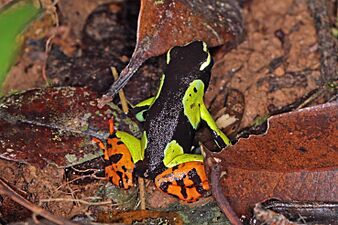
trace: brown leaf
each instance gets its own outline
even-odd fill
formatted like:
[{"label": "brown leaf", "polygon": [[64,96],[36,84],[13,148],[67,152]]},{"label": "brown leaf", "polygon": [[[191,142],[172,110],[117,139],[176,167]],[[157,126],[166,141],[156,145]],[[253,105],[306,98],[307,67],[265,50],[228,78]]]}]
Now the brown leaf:
[{"label": "brown leaf", "polygon": [[[156,211],[140,210],[138,211],[129,211],[123,212],[119,211],[107,212],[103,212],[99,213],[98,217],[97,222],[108,223],[134,224],[135,221],[139,221],[143,224],[155,224],[160,223],[164,221],[169,224],[181,225],[184,223],[183,222],[179,214],[175,212],[164,212]],[[161,222],[158,221],[160,220]]]},{"label": "brown leaf", "polygon": [[85,88],[48,88],[46,89],[37,89],[24,92],[20,94],[16,94],[3,98],[0,102],[0,158],[28,163],[41,167],[45,166],[49,162],[64,166],[76,164],[92,159],[99,156],[100,152],[96,146],[92,144],[91,139],[93,136],[103,139],[108,130],[108,119],[114,116],[114,121],[124,127],[120,129],[138,129],[130,119],[116,116],[124,114],[117,107],[113,105],[107,105],[100,109],[97,106],[97,95],[93,92]]},{"label": "brown leaf", "polygon": [[264,202],[256,204],[254,211],[254,215],[256,219],[262,223],[266,223],[268,224],[275,221],[280,224],[284,221],[287,222],[286,218],[291,221],[300,223],[300,220],[302,224],[334,224],[338,219],[338,202],[331,202],[309,201],[300,202],[298,201],[282,201],[275,199],[270,199]]},{"label": "brown leaf", "polygon": [[58,5],[60,12],[62,15],[62,19],[72,30],[78,38],[80,37],[85,23],[88,16],[92,11],[100,5],[110,2],[112,1],[110,0],[94,0],[96,1],[88,0],[76,0],[70,1],[64,0],[60,0],[59,2],[58,0]]},{"label": "brown leaf", "polygon": [[114,96],[126,83],[138,69],[145,60],[151,57],[161,55],[174,46],[186,44],[194,40],[203,40],[211,47],[222,45],[229,42],[235,42],[239,40],[243,30],[241,13],[237,1],[233,0],[192,0],[168,0],[164,1],[142,0],[139,17],[136,47],[128,65],[121,73],[119,80],[113,84],[107,94],[109,96]]},{"label": "brown leaf", "polygon": [[292,200],[299,201],[338,201],[338,190],[336,186],[338,182],[338,148],[337,138],[338,132],[337,127],[338,103],[330,103],[272,117],[269,121],[269,128],[267,133],[259,136],[251,136],[247,139],[240,139],[237,144],[226,149],[219,153],[213,153],[206,151],[207,170],[211,176],[213,191],[219,204],[223,204],[222,199],[228,199],[237,215],[250,215],[250,209],[258,202],[271,198],[276,198],[286,201]]}]

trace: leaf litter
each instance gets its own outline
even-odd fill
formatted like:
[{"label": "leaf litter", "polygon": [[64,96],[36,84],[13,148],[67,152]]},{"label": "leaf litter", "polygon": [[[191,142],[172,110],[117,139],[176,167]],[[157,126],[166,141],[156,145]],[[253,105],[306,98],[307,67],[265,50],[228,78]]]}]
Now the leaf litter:
[{"label": "leaf litter", "polygon": [[[206,98],[207,104],[211,105],[214,96],[222,95],[224,89],[232,88],[244,96],[244,100],[240,101],[238,108],[244,108],[244,115],[242,110],[237,113],[235,129],[239,130],[251,125],[258,116],[265,116],[290,104],[306,94],[320,87],[320,65],[316,42],[316,36],[312,20],[306,7],[306,1],[284,1],[277,4],[273,1],[255,1],[244,8],[245,27],[247,36],[244,42],[228,53],[229,46],[213,49],[213,55],[216,62],[213,70],[211,83]],[[88,54],[87,59],[69,72],[68,81],[78,74],[85,74],[94,75],[85,67],[97,57],[102,57],[102,53],[95,54],[95,45],[102,44],[98,49],[105,49],[109,52],[114,52],[114,49],[109,50],[109,39],[100,39],[86,51],[82,51],[83,46],[76,51],[73,57],[67,58],[61,54],[66,49],[63,45],[55,56],[62,56],[59,64],[55,68],[61,68],[65,65],[71,65],[81,58],[78,52]],[[151,75],[146,73],[150,70],[145,69],[133,78],[127,95],[130,99],[142,99],[156,90],[157,82],[160,73],[158,69],[162,65],[156,65]],[[98,87],[93,81],[101,81],[104,85],[100,87],[99,91],[101,93],[107,90],[113,79],[99,78],[110,63],[104,60],[91,69],[98,78],[81,82],[68,83],[67,85],[74,85],[81,86],[86,84],[93,88]],[[54,212],[68,215],[66,211],[76,210],[84,206],[78,204],[72,209],[64,203],[47,202],[48,207]],[[54,172],[58,171],[58,186],[62,181],[63,170],[56,170],[47,165],[46,169],[48,173],[38,174],[43,177],[47,177]],[[118,59],[125,63],[131,55],[132,49],[128,54],[119,56]],[[91,42],[95,40],[95,36],[90,35],[91,39],[81,39],[89,47]],[[55,75],[59,73],[51,66],[55,61],[50,57],[49,68],[53,70]],[[23,189],[27,183],[22,180],[16,183]],[[218,113],[217,108],[223,108],[220,102],[213,110]],[[325,102],[328,98],[322,98],[316,103]],[[94,191],[99,186],[90,186],[90,190]],[[67,79],[61,81],[58,85],[64,85]],[[83,194],[74,196],[79,197],[92,196]],[[117,8],[108,5],[113,12]],[[56,47],[63,42],[55,42]],[[105,77],[112,76],[107,71]],[[34,194],[34,184],[30,190]],[[60,211],[60,205],[66,206]],[[100,35],[105,36],[104,29]],[[72,186],[78,188],[83,190],[81,186]],[[137,93],[144,95],[140,98]],[[123,67],[120,62],[119,69]],[[61,71],[58,76],[62,76]],[[228,104],[227,108],[232,108]],[[150,64],[154,64],[153,60]]]}]

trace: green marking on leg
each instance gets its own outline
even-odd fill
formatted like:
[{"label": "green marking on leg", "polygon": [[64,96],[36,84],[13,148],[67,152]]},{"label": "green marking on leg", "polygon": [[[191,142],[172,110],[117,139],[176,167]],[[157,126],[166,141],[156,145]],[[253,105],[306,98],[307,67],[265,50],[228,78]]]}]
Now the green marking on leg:
[{"label": "green marking on leg", "polygon": [[141,149],[142,159],[144,158],[144,154],[146,147],[147,149],[148,141],[146,132],[145,130],[142,134],[141,141]]},{"label": "green marking on leg", "polygon": [[202,120],[203,120],[207,123],[208,127],[216,133],[223,141],[226,145],[231,145],[231,143],[228,137],[217,127],[216,123],[208,111],[204,103],[202,103],[200,108],[201,112],[201,116]]},{"label": "green marking on leg", "polygon": [[134,108],[146,106],[148,106],[152,105],[153,101],[154,103],[155,97],[154,95],[153,97],[151,97],[140,102],[134,106]]},{"label": "green marking on leg", "polygon": [[164,165],[168,167],[167,165],[176,157],[180,155],[184,154],[184,150],[183,149],[176,141],[177,140],[174,140],[170,142],[166,145],[166,147],[164,151],[164,157],[163,161]]},{"label": "green marking on leg", "polygon": [[129,133],[121,131],[116,131],[116,136],[125,144],[129,151],[132,157],[134,163],[135,163],[140,160],[143,160],[144,156],[144,153],[142,152],[141,145],[141,141],[132,135],[129,134]]},{"label": "green marking on leg", "polygon": [[166,165],[166,167],[171,168],[175,166],[183,163],[190,162],[194,161],[203,162],[203,156],[199,154],[183,154],[176,157]]},{"label": "green marking on leg", "polygon": [[203,156],[198,154],[185,154],[183,148],[174,140],[167,144],[167,145],[164,151],[164,157],[163,162],[166,167],[170,168],[175,166],[186,162],[197,161],[203,161]]}]

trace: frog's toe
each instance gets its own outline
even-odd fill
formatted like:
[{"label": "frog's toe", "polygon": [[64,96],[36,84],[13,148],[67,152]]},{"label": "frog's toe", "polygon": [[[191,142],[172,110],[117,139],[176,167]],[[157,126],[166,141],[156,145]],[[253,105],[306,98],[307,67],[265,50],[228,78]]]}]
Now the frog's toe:
[{"label": "frog's toe", "polygon": [[187,162],[174,167],[170,168],[166,170],[155,178],[155,186],[164,192],[169,194],[180,199],[188,202],[192,202],[196,201],[206,193],[210,188],[205,172],[204,167],[202,162]]}]

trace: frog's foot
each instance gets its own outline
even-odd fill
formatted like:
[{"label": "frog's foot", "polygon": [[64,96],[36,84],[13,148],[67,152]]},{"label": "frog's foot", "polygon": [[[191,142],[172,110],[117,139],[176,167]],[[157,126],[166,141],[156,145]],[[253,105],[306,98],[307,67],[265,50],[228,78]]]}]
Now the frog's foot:
[{"label": "frog's foot", "polygon": [[125,145],[120,139],[115,136],[114,132],[113,123],[110,119],[110,135],[106,142],[106,145],[100,140],[96,138],[93,138],[93,141],[97,143],[100,148],[104,153],[105,167],[105,174],[108,179],[115,185],[125,189],[128,189],[133,186],[134,182],[133,176],[134,164],[130,153],[128,149]]},{"label": "frog's foot", "polygon": [[155,177],[155,186],[164,192],[169,194],[180,199],[188,202],[192,202],[196,201],[206,192],[210,189],[209,183],[208,183],[203,163],[201,162],[186,162],[173,167],[166,170],[162,173]]}]

